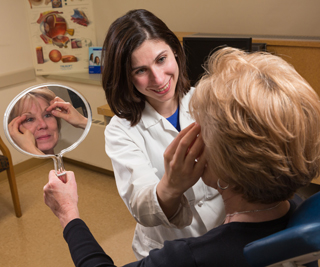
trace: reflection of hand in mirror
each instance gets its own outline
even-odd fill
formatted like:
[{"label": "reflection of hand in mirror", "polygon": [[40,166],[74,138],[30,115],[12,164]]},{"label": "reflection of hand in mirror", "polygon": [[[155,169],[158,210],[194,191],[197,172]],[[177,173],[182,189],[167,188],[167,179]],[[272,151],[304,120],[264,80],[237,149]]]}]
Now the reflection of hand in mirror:
[{"label": "reflection of hand in mirror", "polygon": [[60,119],[53,116],[47,109],[50,105],[50,103],[56,96],[52,91],[45,87],[35,89],[26,94],[16,103],[11,112],[9,118],[9,133],[13,140],[24,150],[30,153],[39,155],[48,154],[54,154],[54,148],[58,142],[61,125]]},{"label": "reflection of hand in mirror", "polygon": [[39,150],[36,146],[35,142],[35,138],[33,134],[29,130],[24,127],[22,123],[26,120],[27,116],[23,115],[24,116],[19,116],[15,118],[9,123],[8,128],[10,134],[12,138],[18,146],[19,146],[24,150],[30,153],[39,155],[44,154],[44,153]]},{"label": "reflection of hand in mirror", "polygon": [[55,99],[50,102],[51,105],[47,108],[47,112],[51,112],[55,117],[61,118],[63,119],[70,124],[75,127],[85,129],[85,128],[87,124],[87,118],[80,114],[73,106],[73,105],[68,102],[66,102],[62,99],[59,97],[55,97]]}]

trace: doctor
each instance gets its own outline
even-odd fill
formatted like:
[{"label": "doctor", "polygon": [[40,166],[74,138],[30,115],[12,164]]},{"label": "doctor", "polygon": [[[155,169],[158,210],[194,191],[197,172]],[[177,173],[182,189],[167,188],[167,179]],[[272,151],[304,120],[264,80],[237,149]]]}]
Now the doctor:
[{"label": "doctor", "polygon": [[[161,20],[151,13],[145,10],[132,10],[115,21],[110,27],[103,46],[102,60],[103,64],[103,85],[108,103],[115,115],[105,129],[106,152],[111,159],[119,193],[131,213],[138,223],[136,227],[132,247],[138,260],[148,256],[150,250],[162,247],[165,240],[173,240],[178,238],[195,237],[205,234],[209,230],[221,224],[225,217],[223,203],[221,197],[216,190],[205,185],[201,178],[203,170],[200,164],[202,154],[194,155],[195,161],[191,162],[177,159],[170,154],[164,154],[166,148],[171,143],[181,130],[188,126],[194,121],[189,114],[188,105],[194,90],[190,85],[187,75],[185,55],[179,40],[175,35]],[[197,141],[203,145],[200,129],[196,124],[193,131],[199,131],[199,137]],[[170,168],[164,164],[164,156],[170,163]]]}]

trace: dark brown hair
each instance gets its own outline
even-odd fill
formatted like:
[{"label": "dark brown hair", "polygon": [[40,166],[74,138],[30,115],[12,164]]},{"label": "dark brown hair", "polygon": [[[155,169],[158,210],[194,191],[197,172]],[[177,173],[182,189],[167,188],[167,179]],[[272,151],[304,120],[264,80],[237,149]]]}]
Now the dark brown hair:
[{"label": "dark brown hair", "polygon": [[176,88],[176,96],[180,102],[180,98],[190,90],[190,83],[187,75],[185,54],[179,40],[176,36],[166,25],[166,24],[149,11],[142,9],[137,10],[132,10],[127,13],[113,22],[110,27],[104,42],[102,52],[102,83],[106,96],[107,101],[111,109],[116,116],[129,120],[132,127],[140,121],[142,112],[145,106],[145,96],[136,90],[132,82],[131,73],[132,69],[131,64],[131,56],[134,50],[138,48],[145,40],[162,40],[168,45],[177,56],[176,58],[179,69],[179,76]]}]

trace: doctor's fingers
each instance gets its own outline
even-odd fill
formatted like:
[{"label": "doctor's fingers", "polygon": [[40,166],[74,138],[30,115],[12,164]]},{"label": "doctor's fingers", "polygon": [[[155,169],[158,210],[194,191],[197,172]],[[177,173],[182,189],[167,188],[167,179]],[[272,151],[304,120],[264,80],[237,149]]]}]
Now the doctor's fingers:
[{"label": "doctor's fingers", "polygon": [[182,163],[182,164],[186,163],[190,164],[195,161],[195,159],[199,157],[200,156],[204,146],[201,136],[199,139],[201,129],[199,125],[195,124],[183,137],[180,141],[175,154],[173,158],[178,162]]},{"label": "doctor's fingers", "polygon": [[207,163],[206,154],[205,156],[204,150],[201,155],[195,159],[196,160],[192,163],[190,163],[190,166],[192,166],[192,170],[191,171],[195,177],[202,176],[205,170]]},{"label": "doctor's fingers", "polygon": [[164,156],[165,160],[171,161],[175,154],[177,149],[180,144],[181,139],[193,128],[195,124],[193,123],[181,131],[169,145],[166,149],[164,153]]},{"label": "doctor's fingers", "polygon": [[187,164],[191,164],[200,160],[200,156],[205,153],[204,152],[205,147],[204,140],[203,142],[201,131],[193,140],[190,146],[189,146],[185,156],[185,161]]}]

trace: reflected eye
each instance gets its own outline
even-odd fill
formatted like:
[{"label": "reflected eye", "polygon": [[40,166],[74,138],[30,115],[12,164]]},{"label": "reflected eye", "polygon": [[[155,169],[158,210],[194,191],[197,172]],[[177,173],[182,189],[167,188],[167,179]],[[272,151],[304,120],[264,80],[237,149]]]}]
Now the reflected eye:
[{"label": "reflected eye", "polygon": [[47,118],[54,116],[50,113],[47,113],[47,115],[46,113],[44,117]]},{"label": "reflected eye", "polygon": [[23,123],[32,122],[34,121],[34,118],[26,118],[23,122]]}]

